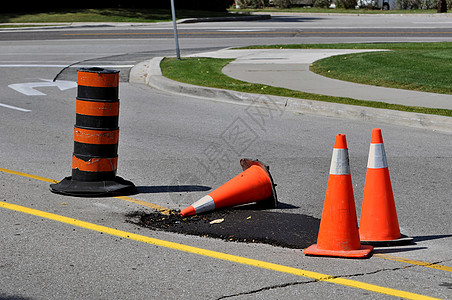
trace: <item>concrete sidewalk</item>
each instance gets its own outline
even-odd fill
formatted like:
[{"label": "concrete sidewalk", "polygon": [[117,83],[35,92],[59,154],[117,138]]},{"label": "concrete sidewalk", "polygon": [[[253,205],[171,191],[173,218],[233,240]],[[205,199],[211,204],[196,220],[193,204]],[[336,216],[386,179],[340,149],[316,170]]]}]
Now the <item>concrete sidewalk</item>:
[{"label": "concrete sidewalk", "polygon": [[273,49],[229,50],[228,49],[212,52],[200,53],[192,56],[199,57],[234,58],[233,62],[227,65],[223,70],[226,75],[243,81],[268,85],[317,94],[352,98],[362,100],[377,101],[394,104],[434,108],[452,109],[452,95],[429,93],[373,86],[342,81],[324,77],[309,71],[309,66],[317,60],[334,55],[348,54],[377,51],[382,50],[301,49]]},{"label": "concrete sidewalk", "polygon": [[[258,83],[325,95],[340,96],[363,100],[378,101],[405,105],[452,109],[452,95],[444,95],[378,87],[352,83],[327,78],[313,73],[309,71],[309,65],[316,60],[333,55],[363,52],[370,50],[338,50],[334,49],[296,50],[279,49],[271,50],[235,50],[225,49],[219,51],[200,53],[191,56],[198,57],[235,58],[235,60],[226,66],[222,71],[227,75],[248,82]],[[143,83],[160,90],[218,101],[232,102],[245,105],[256,104],[280,110],[288,110],[304,113],[312,113],[329,116],[365,121],[381,122],[447,132],[452,134],[452,118],[448,117],[375,108],[277,96],[245,93],[235,91],[198,86],[173,81],[163,76],[160,69],[160,62],[163,58],[156,57],[148,61],[143,62],[132,68],[130,75],[130,82]]]}]

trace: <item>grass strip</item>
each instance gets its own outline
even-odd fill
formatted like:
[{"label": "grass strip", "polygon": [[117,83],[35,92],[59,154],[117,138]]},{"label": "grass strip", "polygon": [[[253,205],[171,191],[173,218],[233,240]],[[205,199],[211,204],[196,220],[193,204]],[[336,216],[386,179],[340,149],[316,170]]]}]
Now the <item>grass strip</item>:
[{"label": "grass strip", "polygon": [[311,65],[310,70],[316,73],[328,77],[358,83],[395,88],[411,90],[444,94],[452,94],[452,85],[450,73],[452,69],[452,51],[448,49],[446,50],[427,51],[421,50],[403,50],[383,52],[360,53],[334,56],[317,61]]},{"label": "grass strip", "polygon": [[289,89],[245,82],[229,77],[222,73],[222,68],[232,61],[232,59],[202,58],[182,58],[180,61],[175,58],[165,58],[161,63],[161,68],[163,76],[179,82],[202,86],[233,90],[241,92],[272,95],[328,102],[377,108],[419,113],[439,115],[452,117],[452,110],[407,106],[374,101],[360,100],[351,98],[330,96],[291,90]]}]

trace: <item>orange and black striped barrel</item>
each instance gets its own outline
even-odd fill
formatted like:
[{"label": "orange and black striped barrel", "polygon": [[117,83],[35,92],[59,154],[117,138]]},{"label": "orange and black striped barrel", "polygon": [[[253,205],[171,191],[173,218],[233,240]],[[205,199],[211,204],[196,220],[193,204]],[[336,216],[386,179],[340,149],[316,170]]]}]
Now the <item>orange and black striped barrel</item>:
[{"label": "orange and black striped barrel", "polygon": [[117,153],[118,149],[119,133],[118,123],[119,117],[119,95],[118,91],[119,85],[119,71],[99,68],[83,68],[78,70],[78,86],[76,102],[76,122],[74,128],[74,151],[72,159],[72,179],[79,181],[92,181],[113,180],[116,175],[118,157]]},{"label": "orange and black striped barrel", "polygon": [[134,184],[116,175],[118,160],[118,153],[119,129],[118,125],[119,115],[119,71],[99,68],[83,68],[78,70],[78,88],[76,100],[76,122],[74,128],[74,150],[72,158],[72,176],[66,177],[59,182],[50,185],[50,190],[54,193],[73,196],[92,197],[118,195],[127,195],[135,193],[136,189]]}]

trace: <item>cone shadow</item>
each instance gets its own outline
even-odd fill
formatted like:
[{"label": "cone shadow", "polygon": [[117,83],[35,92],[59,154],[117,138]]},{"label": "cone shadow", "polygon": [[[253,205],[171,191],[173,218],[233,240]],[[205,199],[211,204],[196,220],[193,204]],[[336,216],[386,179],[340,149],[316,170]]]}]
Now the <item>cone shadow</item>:
[{"label": "cone shadow", "polygon": [[449,235],[435,235],[419,236],[415,236],[414,235],[413,240],[416,244],[416,242],[420,242],[424,241],[440,239],[452,237],[452,234],[447,234]]},{"label": "cone shadow", "polygon": [[383,249],[379,248],[374,248],[374,251],[372,251],[376,254],[386,254],[397,253],[414,251],[419,250],[424,250],[428,248],[429,247],[403,247],[397,248],[391,247],[393,248],[387,248]]}]

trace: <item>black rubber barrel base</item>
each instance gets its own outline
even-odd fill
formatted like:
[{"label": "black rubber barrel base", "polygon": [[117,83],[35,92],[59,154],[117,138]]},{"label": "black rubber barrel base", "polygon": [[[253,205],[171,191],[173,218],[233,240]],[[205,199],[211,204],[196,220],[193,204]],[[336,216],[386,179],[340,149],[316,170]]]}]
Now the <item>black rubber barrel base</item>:
[{"label": "black rubber barrel base", "polygon": [[85,197],[99,197],[118,196],[122,196],[131,195],[136,193],[136,188],[133,183],[122,178],[117,176],[114,180],[98,181],[82,181],[72,180],[72,176],[64,178],[61,182],[54,184],[50,184],[50,191],[54,193],[59,194],[70,196]]}]

